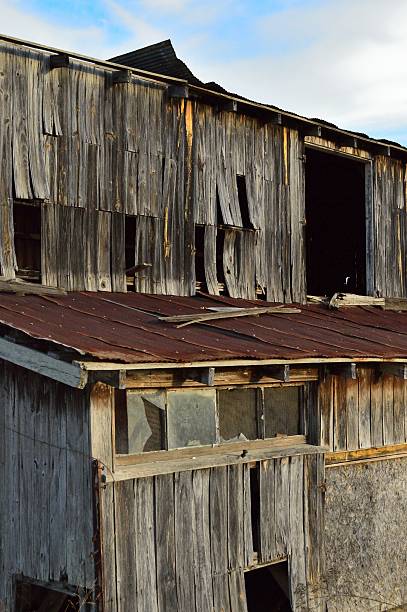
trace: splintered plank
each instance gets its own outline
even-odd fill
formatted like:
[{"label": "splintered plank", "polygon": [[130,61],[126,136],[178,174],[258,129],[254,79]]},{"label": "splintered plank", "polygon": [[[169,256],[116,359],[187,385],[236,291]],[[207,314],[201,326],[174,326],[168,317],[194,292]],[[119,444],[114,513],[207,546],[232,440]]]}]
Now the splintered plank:
[{"label": "splintered plank", "polygon": [[347,436],[347,416],[346,389],[347,379],[341,376],[336,376],[334,382],[334,435],[333,440],[334,446],[334,450],[346,450]]},{"label": "splintered plank", "polygon": [[164,612],[177,609],[177,599],[176,578],[175,569],[176,565],[175,550],[175,526],[174,503],[174,476],[170,474],[168,475],[160,475],[155,478],[155,510],[156,532],[157,570],[157,585],[158,607],[159,612]]},{"label": "splintered plank", "polygon": [[[372,376],[372,370],[368,368],[361,368],[359,372],[358,384],[359,386],[359,448],[367,448],[371,447],[371,389],[370,391]],[[347,448],[352,451],[352,449],[349,445],[349,437],[348,440],[348,444]]]},{"label": "splintered plank", "polygon": [[306,589],[307,581],[306,577],[305,560],[304,520],[303,495],[304,491],[303,470],[303,463],[304,459],[302,456],[290,457],[290,464],[289,475],[290,483],[289,528],[289,548],[291,553],[289,556],[289,569],[291,593],[291,605],[294,610],[307,603],[307,598],[302,596],[302,591]]},{"label": "splintered plank", "polygon": [[267,460],[260,463],[259,477],[260,497],[260,550],[261,562],[266,562],[276,557],[276,541],[275,498],[275,485],[274,466],[275,462],[272,460]]},{"label": "splintered plank", "polygon": [[383,445],[394,444],[394,412],[393,414],[394,406],[394,377],[390,375],[383,375],[382,383],[383,387]]},{"label": "splintered plank", "polygon": [[[128,612],[128,610],[138,611],[137,588],[136,557],[136,550],[137,508],[135,499],[134,480],[129,480],[114,484],[115,525],[116,537],[116,565],[117,587],[117,608],[118,612]],[[143,507],[142,512],[146,511]]]},{"label": "splintered plank", "polygon": [[101,561],[103,569],[103,585],[102,583],[104,611],[108,612],[117,612],[117,599],[116,584],[118,584],[116,574],[116,550],[115,527],[115,503],[114,490],[115,484],[110,483],[100,490],[100,514],[99,519],[102,532],[102,556]]},{"label": "splintered plank", "polygon": [[136,558],[137,590],[137,608],[132,608],[140,612],[158,612],[156,573],[155,540],[154,532],[155,528],[154,521],[154,485],[153,478],[142,478],[135,481],[136,524]]},{"label": "splintered plank", "polygon": [[224,611],[229,612],[230,608],[230,604],[228,580],[228,551],[227,506],[228,494],[227,467],[211,468],[210,477],[210,517],[211,539],[211,553],[213,580],[214,609],[218,612]]},{"label": "splintered plank", "polygon": [[252,514],[251,507],[251,498],[250,475],[250,466],[246,463],[243,467],[243,493],[244,515],[244,559],[245,567],[250,567],[253,563],[253,558],[254,554],[253,545],[253,538],[251,514]]},{"label": "splintered plank", "polygon": [[236,570],[229,573],[229,585],[231,612],[247,612],[246,590],[245,589],[244,575],[242,570]]},{"label": "splintered plank", "polygon": [[[364,405],[360,406],[361,395],[360,394],[361,390],[359,384],[360,380],[348,379],[344,381],[345,386],[346,406],[346,448],[350,450],[355,450],[359,448],[359,435],[366,437],[366,432],[360,430],[365,424],[359,411]],[[366,392],[365,384],[362,384],[362,393]],[[365,414],[362,415],[365,421]],[[369,395],[369,403],[370,401],[370,393]]]},{"label": "splintered plank", "polygon": [[394,402],[394,444],[405,442],[405,393],[406,381],[400,378],[395,377],[394,380],[393,394]]},{"label": "splintered plank", "polygon": [[377,375],[377,370],[374,370],[372,374],[371,383],[371,442],[373,447],[379,447],[383,445],[383,379]]},{"label": "splintered plank", "polygon": [[324,600],[322,591],[323,555],[324,511],[323,485],[324,481],[324,455],[305,455],[303,459],[304,463],[304,484],[303,488],[304,504],[304,530],[306,577],[308,604],[308,608],[320,612],[325,611]]},{"label": "splintered plank", "polygon": [[288,523],[290,503],[289,490],[289,457],[285,457],[275,460],[275,511],[276,533],[276,558],[286,556],[288,543]]},{"label": "splintered plank", "polygon": [[209,486],[210,478],[210,469],[198,470],[193,471],[194,514],[194,529],[192,530],[194,538],[195,593],[196,607],[197,612],[212,612],[213,606],[212,570],[211,559],[210,520]]},{"label": "splintered plank", "polygon": [[229,569],[236,569],[242,567],[244,547],[244,537],[243,522],[244,518],[243,497],[243,466],[238,464],[228,467],[228,538],[228,554],[229,558],[228,565]]},{"label": "splintered plank", "polygon": [[192,473],[188,471],[184,472],[179,472],[175,474],[175,490],[174,494],[175,502],[175,523],[177,527],[175,534],[176,563],[177,573],[177,591],[178,605],[177,610],[180,612],[193,612],[195,608],[194,560],[193,556],[194,550],[193,545],[194,537],[193,502]]},{"label": "splintered plank", "polygon": [[111,291],[111,265],[110,261],[111,245],[111,214],[107,212],[99,211],[97,213],[97,260],[98,264],[97,275],[97,287],[99,291]]},{"label": "splintered plank", "polygon": [[31,185],[29,166],[29,148],[28,125],[29,119],[28,114],[27,101],[29,96],[27,78],[27,56],[23,53],[15,53],[13,56],[13,112],[12,116],[13,136],[13,174],[15,193],[15,197],[23,199],[32,199],[33,195]]},{"label": "splintered plank", "polygon": [[117,213],[112,213],[111,228],[111,270],[112,290],[116,292],[126,292],[125,258],[125,218],[123,214]]}]

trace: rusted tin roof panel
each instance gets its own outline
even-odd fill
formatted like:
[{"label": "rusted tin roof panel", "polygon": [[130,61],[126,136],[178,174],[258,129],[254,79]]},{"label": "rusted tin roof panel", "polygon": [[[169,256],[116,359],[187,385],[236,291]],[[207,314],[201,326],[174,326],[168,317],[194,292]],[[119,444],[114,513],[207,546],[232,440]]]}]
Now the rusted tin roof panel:
[{"label": "rusted tin roof panel", "polygon": [[234,306],[244,308],[272,305],[263,301],[252,301],[202,295],[191,297],[176,297],[128,293],[91,293],[83,292],[59,296],[28,296],[0,295],[0,323],[20,331],[34,338],[49,341],[75,350],[90,357],[107,361],[117,361],[126,363],[211,361],[239,359],[280,359],[284,360],[316,358],[377,358],[382,359],[407,358],[407,313],[385,312],[373,307],[352,307],[334,311],[323,305],[301,305],[299,313],[265,314],[258,316],[213,320],[180,328],[173,323],[159,320],[159,316],[201,313],[218,306]]}]

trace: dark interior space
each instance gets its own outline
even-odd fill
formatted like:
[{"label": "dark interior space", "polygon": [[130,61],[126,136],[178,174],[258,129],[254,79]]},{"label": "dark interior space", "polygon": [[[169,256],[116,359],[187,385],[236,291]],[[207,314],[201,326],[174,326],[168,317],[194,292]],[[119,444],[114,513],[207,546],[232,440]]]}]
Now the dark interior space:
[{"label": "dark interior space", "polygon": [[237,181],[238,198],[239,204],[242,220],[243,227],[247,229],[252,229],[253,227],[252,223],[251,223],[249,210],[247,193],[246,178],[244,175],[237,175],[236,179]]},{"label": "dark interior space", "polygon": [[14,226],[14,238],[15,248],[18,270],[16,275],[20,278],[32,282],[41,282],[41,209],[39,205],[14,202],[13,210]]},{"label": "dark interior space", "polygon": [[204,255],[205,233],[205,227],[200,225],[195,225],[195,267],[196,289],[203,291],[207,291],[207,288],[205,274]]},{"label": "dark interior space", "polygon": [[306,200],[306,253],[307,291],[308,295],[332,296],[336,291],[366,295],[366,254],[365,189],[365,164],[343,156],[320,152],[307,147],[305,168]]},{"label": "dark interior space", "polygon": [[16,603],[15,612],[75,612],[81,610],[85,611],[90,609],[85,600],[81,601],[81,596],[74,594],[69,594],[59,590],[48,588],[44,586],[28,582],[29,581],[18,581],[16,585]]},{"label": "dark interior space", "polygon": [[245,573],[245,586],[248,612],[291,612],[292,610],[289,600],[288,566],[288,562],[282,562],[246,572]]},{"label": "dark interior space", "polygon": [[251,510],[251,525],[252,529],[253,551],[258,554],[260,550],[259,542],[260,544],[260,495],[259,472],[259,465],[256,465],[250,469],[250,488]]},{"label": "dark interior space", "polygon": [[137,223],[135,216],[127,215],[125,217],[125,258],[126,278],[127,290],[134,290],[134,274],[133,270],[136,264],[135,257],[136,222]]}]

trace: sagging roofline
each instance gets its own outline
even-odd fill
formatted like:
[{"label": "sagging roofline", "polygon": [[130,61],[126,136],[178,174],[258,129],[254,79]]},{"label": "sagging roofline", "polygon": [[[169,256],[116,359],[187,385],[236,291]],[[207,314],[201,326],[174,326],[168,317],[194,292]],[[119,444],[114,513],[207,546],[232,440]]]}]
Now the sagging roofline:
[{"label": "sagging roofline", "polygon": [[385,142],[365,136],[327,124],[323,121],[318,121],[304,117],[300,115],[233,95],[212,90],[190,84],[186,80],[131,67],[106,60],[102,60],[81,54],[6,35],[0,33],[0,41],[35,49],[67,58],[71,58],[115,71],[124,71],[144,78],[151,81],[161,82],[171,85],[181,86],[182,94],[176,93],[176,96],[199,99],[209,104],[224,104],[228,102],[233,106],[233,110],[239,109],[247,114],[255,114],[270,122],[281,124],[298,129],[305,136],[313,136],[331,139],[344,145],[356,148],[362,144],[375,155],[393,156],[397,158],[407,159],[407,148],[390,142]]}]

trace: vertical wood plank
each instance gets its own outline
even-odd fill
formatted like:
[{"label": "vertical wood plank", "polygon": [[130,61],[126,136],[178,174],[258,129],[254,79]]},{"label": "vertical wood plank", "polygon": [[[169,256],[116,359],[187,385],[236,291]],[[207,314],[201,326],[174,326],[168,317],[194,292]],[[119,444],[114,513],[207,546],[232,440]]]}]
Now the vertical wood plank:
[{"label": "vertical wood plank", "polygon": [[304,460],[302,456],[295,456],[290,458],[289,475],[289,565],[291,604],[294,610],[300,606],[308,603],[308,597],[303,595],[307,588],[305,550],[304,527],[304,517],[303,496],[304,492],[303,465]]},{"label": "vertical wood plank", "polygon": [[383,375],[382,383],[383,395],[383,445],[394,444],[394,381],[394,377],[390,375]]},{"label": "vertical wood plank", "polygon": [[222,610],[229,612],[230,608],[230,604],[228,580],[228,541],[227,508],[228,492],[227,467],[219,467],[211,469],[210,478],[210,515],[211,537],[211,556],[213,576],[213,585],[214,607],[215,611],[219,612]]},{"label": "vertical wood plank", "polygon": [[175,474],[175,523],[177,527],[175,533],[176,564],[177,574],[177,588],[178,608],[179,612],[194,612],[195,606],[194,557],[193,543],[195,535],[194,533],[192,476],[191,472],[179,472]]},{"label": "vertical wood plank", "polygon": [[276,524],[275,509],[276,505],[275,498],[275,479],[274,470],[275,460],[267,460],[261,462],[259,476],[260,482],[260,551],[261,561],[264,563],[275,558],[276,554]]},{"label": "vertical wood plank", "polygon": [[210,469],[204,470],[197,470],[193,472],[194,514],[194,527],[193,531],[194,541],[195,594],[196,608],[197,612],[211,612],[213,609],[213,596],[212,575],[211,552],[210,513],[209,487],[210,485]]},{"label": "vertical wood plank", "polygon": [[[371,387],[372,373],[371,369],[363,367],[359,371],[358,383],[359,385],[359,448],[367,448],[371,447],[371,393],[370,389]],[[348,449],[349,447],[349,439],[348,441]]]},{"label": "vertical wood plank", "polygon": [[383,379],[377,375],[377,371],[375,369],[372,374],[371,383],[371,442],[373,447],[379,447],[383,445]]},{"label": "vertical wood plank", "polygon": [[175,540],[174,475],[160,475],[155,478],[155,511],[156,533],[157,569],[157,584],[158,606],[159,612],[164,612],[177,609],[176,565]]},{"label": "vertical wood plank", "polygon": [[393,383],[394,418],[394,444],[405,443],[405,392],[406,382],[402,379],[395,377]]},{"label": "vertical wood plank", "polygon": [[128,610],[138,610],[137,576],[136,569],[136,559],[138,552],[136,547],[137,527],[137,509],[135,497],[134,480],[129,480],[114,484],[114,490],[115,522],[116,544],[116,568],[117,590],[117,608],[118,612],[128,612]]},{"label": "vertical wood plank", "polygon": [[[346,449],[351,450],[355,450],[359,448],[360,438],[363,440],[364,435],[366,439],[366,432],[361,428],[365,425],[366,415],[366,410],[361,396],[363,392],[366,395],[366,384],[362,383],[362,393],[359,384],[359,380],[354,380],[349,378],[344,380],[345,388],[346,416]],[[370,403],[370,391],[369,393],[369,405]]]},{"label": "vertical wood plank", "polygon": [[242,465],[232,465],[228,467],[228,501],[227,505],[228,521],[228,533],[227,537],[228,545],[228,567],[233,570],[242,567],[244,548],[244,535],[243,522],[244,518],[243,495],[243,472]]},{"label": "vertical wood plank", "polygon": [[152,477],[150,478],[141,478],[135,481],[136,527],[136,552],[137,594],[137,608],[138,612],[158,612],[156,572],[154,507],[154,481]]}]

